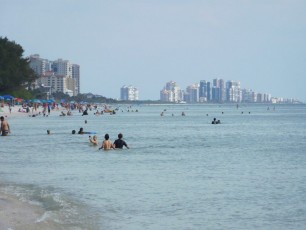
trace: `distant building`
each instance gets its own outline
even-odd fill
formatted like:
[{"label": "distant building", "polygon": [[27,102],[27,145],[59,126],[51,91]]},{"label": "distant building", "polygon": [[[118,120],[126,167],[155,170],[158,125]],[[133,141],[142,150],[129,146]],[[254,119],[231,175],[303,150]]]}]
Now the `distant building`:
[{"label": "distant building", "polygon": [[223,79],[220,79],[216,78],[218,79],[213,79],[212,96],[211,100],[215,102],[222,102],[226,101],[226,93],[225,84]]},{"label": "distant building", "polygon": [[207,82],[206,80],[202,80],[200,81],[199,90],[199,101],[202,102],[207,102],[208,100],[208,93]]},{"label": "distant building", "polygon": [[199,101],[199,91],[200,85],[198,84],[194,84],[189,86],[186,88],[186,93],[184,95],[184,100],[187,102],[194,103]]},{"label": "distant building", "polygon": [[41,75],[45,74],[46,72],[51,70],[51,62],[46,59],[42,59],[38,54],[34,54],[29,57],[30,61],[29,66],[33,69],[36,74],[40,76]]},{"label": "distant building", "polygon": [[240,82],[232,81],[227,81],[226,84],[226,98],[228,102],[241,102],[242,94],[240,87]]},{"label": "distant building", "polygon": [[55,61],[48,61],[50,60],[40,58],[38,54],[30,55],[30,66],[35,72],[39,77],[36,81],[35,88],[43,86],[50,88],[50,94],[56,92],[60,92],[68,94],[71,96],[77,96],[80,92],[80,65],[72,64],[70,61],[66,60],[59,59]]},{"label": "distant building", "polygon": [[121,87],[120,92],[120,99],[122,100],[135,101],[139,100],[139,93],[138,89],[132,86],[125,86],[125,85]]},{"label": "distant building", "polygon": [[56,74],[67,76],[72,78],[72,63],[70,61],[66,60],[59,59],[57,60],[52,62],[51,67],[52,71]]},{"label": "distant building", "polygon": [[77,96],[80,92],[80,66],[76,64],[73,64],[72,67],[72,78],[74,79],[75,83],[75,93]]},{"label": "distant building", "polygon": [[166,102],[179,102],[183,100],[183,95],[182,91],[176,82],[172,81],[168,82],[167,82],[165,86],[160,92],[160,100]]}]

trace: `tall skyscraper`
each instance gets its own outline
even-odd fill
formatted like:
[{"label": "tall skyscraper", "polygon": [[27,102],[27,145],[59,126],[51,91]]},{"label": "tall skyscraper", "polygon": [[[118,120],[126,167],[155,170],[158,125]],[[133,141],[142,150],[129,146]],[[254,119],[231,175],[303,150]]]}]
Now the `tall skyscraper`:
[{"label": "tall skyscraper", "polygon": [[206,102],[208,101],[207,94],[207,82],[206,80],[202,80],[200,81],[199,92],[199,101],[202,102]]},{"label": "tall skyscraper", "polygon": [[242,93],[240,89],[240,82],[232,81],[227,81],[226,86],[226,91],[227,101],[230,102],[241,102],[242,97]]},{"label": "tall skyscraper", "polygon": [[225,80],[221,79],[216,78],[218,79],[213,79],[213,87],[212,91],[213,91],[212,101],[217,102],[224,102],[226,100],[225,85],[224,81]]},{"label": "tall skyscraper", "polygon": [[191,85],[186,88],[185,99],[187,102],[194,103],[199,101],[199,84],[195,84]]},{"label": "tall skyscraper", "polygon": [[75,93],[77,96],[80,92],[80,66],[76,64],[73,64],[72,67],[72,77],[75,81]]},{"label": "tall skyscraper", "polygon": [[207,82],[207,100],[209,103],[212,99],[212,94],[211,96],[212,88],[211,82]]}]

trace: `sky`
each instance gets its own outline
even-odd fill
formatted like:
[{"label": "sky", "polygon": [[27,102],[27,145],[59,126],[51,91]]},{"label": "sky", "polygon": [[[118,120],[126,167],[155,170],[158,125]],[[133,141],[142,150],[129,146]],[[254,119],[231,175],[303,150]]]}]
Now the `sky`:
[{"label": "sky", "polygon": [[43,59],[54,60],[61,58],[81,66],[81,93],[93,93],[112,98],[120,98],[120,88],[124,85],[131,85],[139,89],[139,100],[159,100],[160,92],[168,81],[175,81],[183,89],[192,84],[205,80],[211,81],[216,78],[227,80],[240,81],[242,88],[247,88],[259,93],[269,93],[276,97],[295,98],[306,102],[306,0],[300,0],[153,0],[37,0],[0,0],[0,37],[5,37],[23,46],[25,58],[33,54],[39,54]]}]

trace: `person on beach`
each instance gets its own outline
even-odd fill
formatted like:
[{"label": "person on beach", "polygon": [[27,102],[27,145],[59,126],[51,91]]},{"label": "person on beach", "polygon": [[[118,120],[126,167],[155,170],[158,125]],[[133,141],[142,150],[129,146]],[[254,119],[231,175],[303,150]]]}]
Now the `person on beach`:
[{"label": "person on beach", "polygon": [[98,145],[98,140],[96,135],[92,136],[94,137],[89,136],[89,140],[91,144],[92,143],[94,145]]},{"label": "person on beach", "polygon": [[118,135],[118,139],[116,140],[115,140],[114,144],[114,148],[122,149],[124,145],[128,150],[129,148],[125,141],[121,139],[123,138],[123,136],[120,132]]},{"label": "person on beach", "polygon": [[99,149],[99,150],[102,149],[107,150],[114,149],[112,142],[109,140],[109,134],[105,134],[105,138],[104,136],[105,139],[102,144],[102,145]]},{"label": "person on beach", "polygon": [[0,117],[1,123],[1,128],[0,132],[2,133],[2,136],[7,136],[10,132],[10,127],[8,122],[6,121],[5,120],[3,116]]}]

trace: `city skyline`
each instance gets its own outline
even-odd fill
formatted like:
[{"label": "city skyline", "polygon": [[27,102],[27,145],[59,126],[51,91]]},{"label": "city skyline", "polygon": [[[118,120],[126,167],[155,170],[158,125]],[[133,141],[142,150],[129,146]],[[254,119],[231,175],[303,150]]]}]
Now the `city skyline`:
[{"label": "city skyline", "polygon": [[222,79],[212,79],[212,81],[202,80],[187,86],[186,89],[181,88],[179,84],[172,80],[166,83],[162,90],[160,90],[160,100],[166,102],[189,102],[193,103],[197,102],[204,103],[208,102],[211,103],[222,103],[227,102],[234,103],[232,102],[239,103],[243,102],[250,103],[297,103],[301,102],[297,99],[291,98],[276,97],[266,92],[259,92],[253,89],[243,87],[239,81],[226,80]]},{"label": "city skyline", "polygon": [[240,80],[246,88],[253,88],[260,92],[269,92],[276,97],[293,98],[306,102],[306,64],[306,26],[305,1],[300,0],[242,1],[244,0],[230,1],[162,1],[146,2],[138,0],[132,1],[102,1],[94,0],[88,1],[54,0],[51,7],[49,2],[34,0],[25,1],[13,0],[1,0],[0,17],[0,35],[21,45],[25,51],[24,55],[29,56],[35,52],[54,61],[60,56],[79,64],[82,68],[81,93],[90,92],[112,98],[119,98],[118,90],[125,83],[137,86],[140,91],[140,99],[158,100],[161,86],[169,79],[173,79],[185,86],[200,79],[217,78]]},{"label": "city skyline", "polygon": [[[216,78],[211,81],[201,80],[197,83],[189,84],[184,91],[175,81],[171,81],[167,82],[164,88],[160,92],[160,100],[167,102],[210,102],[218,103],[229,102],[272,102],[276,103],[281,102],[299,102],[299,99],[293,98],[273,97],[268,93],[262,93],[248,87],[248,89],[241,87],[240,81],[227,80]],[[81,76],[80,71],[80,65],[76,64],[72,64],[70,60],[63,60],[62,58],[52,61],[42,57],[38,54],[32,54],[29,58],[30,67],[37,73],[39,77],[33,86],[35,88],[39,88],[43,87],[44,91],[48,90],[48,96],[56,92],[60,92],[68,94],[71,96],[76,96],[80,91],[81,86],[80,83]],[[120,89],[120,97],[114,98],[113,99],[132,101],[139,101],[139,89],[131,85],[123,85]],[[106,97],[108,95],[100,95]],[[86,93],[93,93],[91,92],[83,92]]]}]

